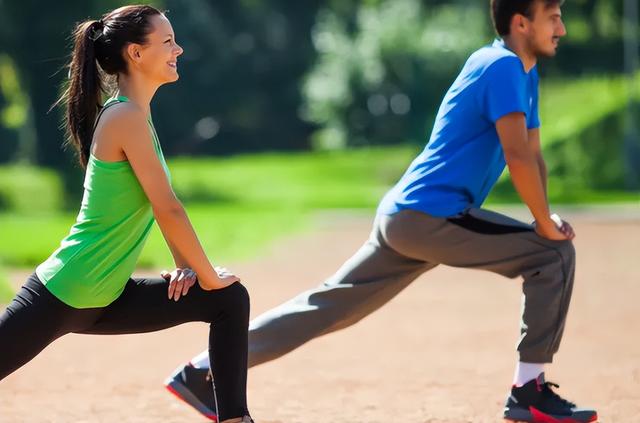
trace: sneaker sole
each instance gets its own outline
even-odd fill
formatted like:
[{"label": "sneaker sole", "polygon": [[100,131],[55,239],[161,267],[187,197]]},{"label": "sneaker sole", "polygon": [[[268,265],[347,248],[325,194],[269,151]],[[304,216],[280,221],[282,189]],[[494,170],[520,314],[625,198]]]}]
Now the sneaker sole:
[{"label": "sneaker sole", "polygon": [[504,419],[516,423],[591,423],[596,422],[598,418],[596,413],[587,420],[573,418],[569,417],[548,415],[540,411],[531,406],[530,410],[518,409],[512,409],[505,412]]},{"label": "sneaker sole", "polygon": [[164,383],[166,389],[180,400],[192,407],[201,414],[210,420],[216,422],[218,421],[217,417],[214,411],[212,410],[195,397],[185,385],[173,378],[169,378]]}]

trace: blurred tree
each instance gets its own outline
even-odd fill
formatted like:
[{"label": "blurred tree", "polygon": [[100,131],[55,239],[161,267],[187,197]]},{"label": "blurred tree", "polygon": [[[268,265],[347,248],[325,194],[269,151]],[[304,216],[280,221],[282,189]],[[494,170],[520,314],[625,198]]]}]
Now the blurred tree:
[{"label": "blurred tree", "polygon": [[69,160],[61,151],[63,136],[60,130],[60,111],[48,111],[59,95],[61,83],[66,76],[65,66],[70,52],[70,34],[76,22],[89,17],[95,17],[123,3],[115,0],[65,0],[63,4],[55,2],[43,2],[35,0],[13,0],[0,2],[0,50],[10,55],[20,76],[20,83],[28,93],[35,130],[38,141],[34,159],[39,164],[63,169]]},{"label": "blurred tree", "polygon": [[[8,162],[12,160],[17,150],[17,131],[9,128],[5,125],[3,123],[0,127],[0,164]],[[7,104],[6,100],[0,91],[0,110],[6,109]]]},{"label": "blurred tree", "polygon": [[314,144],[320,148],[339,148],[350,145],[398,143],[410,140],[421,143],[427,137],[440,100],[470,52],[489,41],[492,37],[484,8],[478,5],[455,2],[408,0],[360,1],[355,14],[355,22],[330,8],[323,10],[313,31],[313,38],[318,57],[315,67],[307,76],[304,87],[305,101],[305,117],[323,128],[314,135]]},{"label": "blurred tree", "polygon": [[43,2],[35,0],[6,0],[0,2],[0,51],[10,56],[20,77],[20,84],[27,92],[30,106],[28,110],[37,142],[34,158],[37,164],[59,169],[63,173],[67,190],[76,194],[83,188],[78,183],[78,170],[69,154],[65,154],[62,149],[64,135],[60,128],[61,120],[61,110],[49,110],[60,94],[60,87],[67,73],[64,68],[68,61],[70,52],[70,35],[77,22],[91,17],[95,18],[105,12],[123,3],[115,0],[67,0],[63,2]]},{"label": "blurred tree", "polygon": [[624,70],[622,20],[623,22],[623,0],[574,0],[563,3],[563,18],[566,24],[568,35],[561,42],[559,53],[553,60],[544,60],[542,70],[548,75],[564,75],[571,74],[575,75],[601,73],[622,73]]},{"label": "blurred tree", "polygon": [[[422,144],[428,136],[435,113],[444,93],[470,53],[495,37],[490,25],[489,2],[470,2],[459,0],[328,0],[320,12],[312,34],[318,57],[315,65],[304,81],[304,117],[321,128],[313,134],[314,145],[323,148],[339,148],[353,145],[403,142],[409,140]],[[561,43],[560,53],[552,60],[541,60],[540,70],[542,74],[560,76],[594,73],[621,73],[623,69],[622,26],[622,2],[607,0],[573,0],[564,4],[563,11],[569,34]]]},{"label": "blurred tree", "polygon": [[5,54],[0,54],[0,163],[15,160],[26,162],[33,162],[36,146],[36,140],[31,127],[28,121],[29,117],[28,111],[29,107],[28,98],[20,82],[13,62],[10,57]]},{"label": "blurred tree", "polygon": [[[233,1],[199,0],[165,0],[150,3],[167,6],[179,41],[186,50],[179,63],[181,81],[162,88],[154,105],[154,116],[167,154],[225,154],[246,151],[307,149],[314,145],[325,148],[410,141],[424,143],[441,98],[470,52],[493,38],[488,13],[488,0],[469,2],[465,0],[309,0],[301,3],[282,0],[239,0]],[[29,146],[29,139],[38,141],[32,154],[29,148],[21,149],[23,157],[32,157],[36,163],[63,170],[68,190],[74,187],[76,195],[82,187],[77,183],[79,170],[61,149],[60,110],[48,111],[58,95],[70,49],[69,37],[75,23],[130,2],[113,0],[67,0],[59,3],[30,0],[0,0],[0,54],[7,54],[18,77],[16,86],[25,91],[24,102],[0,88],[0,111],[21,103],[23,118],[21,126],[33,129],[20,132],[0,119],[0,157],[14,156],[17,142]],[[605,0],[574,0],[565,2],[564,13],[569,33],[557,58],[541,65],[542,73],[561,75],[622,71],[622,1]]]},{"label": "blurred tree", "polygon": [[315,54],[309,34],[321,1],[290,2],[285,0],[220,2],[212,0],[195,0],[188,2],[169,0],[166,3],[179,43],[186,49],[179,61],[180,82],[160,90],[155,114],[164,118],[156,123],[168,143],[169,153],[192,154],[230,153],[250,151],[307,149],[311,125],[299,118],[300,96],[300,80],[312,65]]}]

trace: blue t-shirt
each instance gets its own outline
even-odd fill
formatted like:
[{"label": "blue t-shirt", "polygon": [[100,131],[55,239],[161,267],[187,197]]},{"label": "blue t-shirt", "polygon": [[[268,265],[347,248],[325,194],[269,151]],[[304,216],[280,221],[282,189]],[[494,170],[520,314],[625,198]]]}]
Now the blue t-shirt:
[{"label": "blue t-shirt", "polygon": [[526,73],[523,64],[516,54],[509,50],[500,39],[480,49],[470,56],[459,75],[446,94],[437,114],[430,140],[420,155],[416,157],[400,180],[384,197],[378,208],[378,214],[392,214],[404,209],[413,209],[438,217],[448,217],[456,215],[472,207],[480,207],[504,169],[506,163],[495,125],[498,119],[512,112],[524,112],[528,129],[539,127],[538,106],[538,78],[536,66]]}]

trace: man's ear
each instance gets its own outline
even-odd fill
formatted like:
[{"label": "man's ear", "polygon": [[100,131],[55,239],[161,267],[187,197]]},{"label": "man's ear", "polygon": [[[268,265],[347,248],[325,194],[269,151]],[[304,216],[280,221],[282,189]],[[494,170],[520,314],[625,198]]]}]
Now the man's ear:
[{"label": "man's ear", "polygon": [[528,20],[524,15],[518,13],[513,16],[511,24],[511,29],[519,32],[523,32],[527,31],[529,25],[529,21]]}]

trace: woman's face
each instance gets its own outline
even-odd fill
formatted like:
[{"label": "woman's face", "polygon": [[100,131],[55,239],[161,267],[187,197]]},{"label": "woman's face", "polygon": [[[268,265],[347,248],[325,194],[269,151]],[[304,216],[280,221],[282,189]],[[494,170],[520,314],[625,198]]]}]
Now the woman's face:
[{"label": "woman's face", "polygon": [[134,49],[134,66],[140,70],[144,75],[160,85],[171,82],[175,82],[179,77],[177,70],[177,58],[183,53],[183,49],[176,43],[173,29],[168,19],[163,15],[156,15],[150,18],[151,24],[151,31],[147,37],[147,43]]}]

